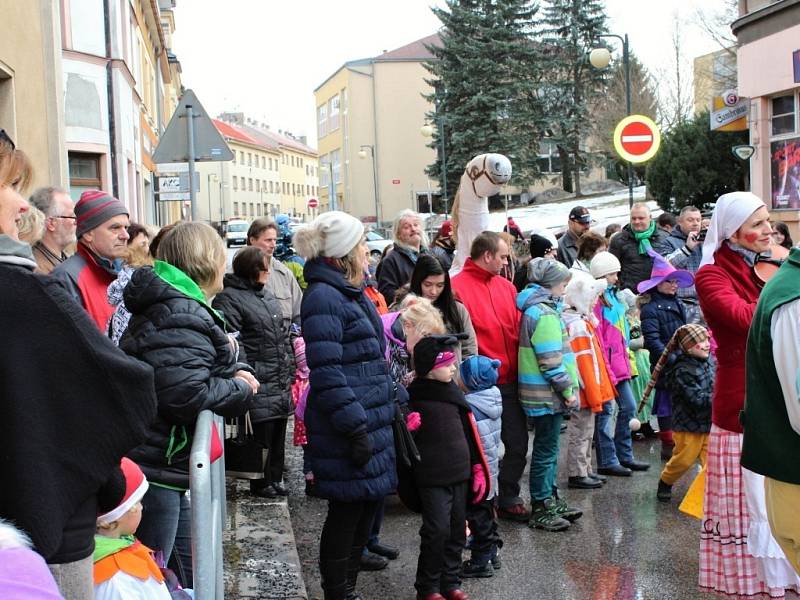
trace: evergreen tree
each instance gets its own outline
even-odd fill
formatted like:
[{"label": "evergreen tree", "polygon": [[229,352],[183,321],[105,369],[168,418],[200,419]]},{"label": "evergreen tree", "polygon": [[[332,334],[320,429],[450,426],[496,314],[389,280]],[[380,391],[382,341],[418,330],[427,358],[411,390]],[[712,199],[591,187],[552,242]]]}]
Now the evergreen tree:
[{"label": "evergreen tree", "polygon": [[437,149],[437,161],[427,167],[426,174],[441,181],[441,134],[444,130],[447,168],[447,188],[450,198],[454,195],[465,166],[475,155],[488,152],[497,152],[508,156],[512,163],[514,185],[524,187],[533,183],[541,175],[537,162],[539,140],[543,137],[544,113],[538,92],[539,82],[538,52],[530,37],[533,31],[533,21],[538,9],[530,0],[447,0],[445,8],[431,8],[444,25],[440,32],[442,45],[429,47],[435,58],[424,65],[433,77],[427,81],[436,92],[426,97],[437,109],[428,113],[429,120],[437,125],[430,147]]},{"label": "evergreen tree", "polygon": [[746,188],[747,163],[736,158],[731,151],[732,146],[747,143],[748,131],[734,132],[711,131],[709,125],[709,113],[706,111],[674,127],[663,135],[661,147],[656,155],[649,161],[646,174],[648,191],[665,211],[675,212],[687,205],[703,206],[714,202],[721,194]]},{"label": "evergreen tree", "polygon": [[585,149],[593,116],[588,109],[605,90],[605,73],[591,66],[588,60],[589,51],[604,44],[597,36],[607,32],[605,11],[601,0],[546,0],[543,11],[543,18],[539,30],[539,37],[544,48],[546,84],[542,89],[549,121],[549,132],[558,149],[562,167],[562,187],[581,196],[580,173],[589,163],[592,158]]}]

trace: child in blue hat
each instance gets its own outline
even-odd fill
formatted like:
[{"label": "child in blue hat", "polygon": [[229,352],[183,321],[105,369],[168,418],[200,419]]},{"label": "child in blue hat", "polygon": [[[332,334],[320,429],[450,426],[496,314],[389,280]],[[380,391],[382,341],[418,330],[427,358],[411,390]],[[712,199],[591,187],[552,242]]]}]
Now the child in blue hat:
[{"label": "child in blue hat", "polygon": [[483,356],[477,355],[469,357],[462,362],[459,369],[460,383],[476,421],[480,439],[489,468],[490,476],[490,489],[486,499],[477,504],[470,504],[467,509],[467,520],[472,534],[471,551],[471,558],[463,563],[462,576],[466,578],[491,577],[495,569],[500,569],[499,549],[503,544],[498,532],[496,513],[496,500],[498,487],[499,451],[501,440],[501,425],[502,401],[500,390],[495,386],[501,361]]}]

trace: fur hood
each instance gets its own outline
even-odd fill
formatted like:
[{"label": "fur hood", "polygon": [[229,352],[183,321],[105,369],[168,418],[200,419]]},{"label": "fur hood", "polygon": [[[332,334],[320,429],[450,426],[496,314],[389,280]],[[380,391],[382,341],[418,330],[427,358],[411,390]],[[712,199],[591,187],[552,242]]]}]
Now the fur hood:
[{"label": "fur hood", "polygon": [[575,309],[581,315],[588,316],[592,314],[592,309],[594,302],[606,288],[607,284],[605,279],[595,279],[585,276],[577,276],[572,278],[566,288],[564,296],[564,302]]}]

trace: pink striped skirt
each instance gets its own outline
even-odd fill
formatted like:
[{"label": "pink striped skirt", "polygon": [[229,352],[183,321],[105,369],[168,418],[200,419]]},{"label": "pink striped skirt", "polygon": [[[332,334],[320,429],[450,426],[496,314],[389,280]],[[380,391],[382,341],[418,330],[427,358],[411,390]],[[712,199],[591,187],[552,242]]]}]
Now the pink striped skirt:
[{"label": "pink striped skirt", "polygon": [[748,550],[748,536],[750,521],[740,461],[741,453],[741,434],[728,431],[712,425],[709,441],[704,502],[704,518],[701,528],[701,539],[699,559],[699,586],[706,590],[741,598],[756,597],[785,598],[784,587],[772,587],[763,580],[758,561]]}]

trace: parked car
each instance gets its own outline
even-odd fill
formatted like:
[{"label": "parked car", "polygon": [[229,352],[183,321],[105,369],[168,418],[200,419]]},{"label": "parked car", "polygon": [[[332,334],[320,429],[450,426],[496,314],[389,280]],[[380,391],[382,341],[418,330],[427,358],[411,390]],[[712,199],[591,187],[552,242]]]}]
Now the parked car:
[{"label": "parked car", "polygon": [[384,249],[388,246],[392,244],[392,241],[384,238],[374,231],[368,231],[366,234],[366,242],[369,249],[371,258],[375,259],[379,259]]},{"label": "parked car", "polygon": [[245,245],[247,240],[246,237],[249,226],[249,222],[242,220],[230,220],[227,224],[225,237],[227,245],[229,248],[233,245]]}]

